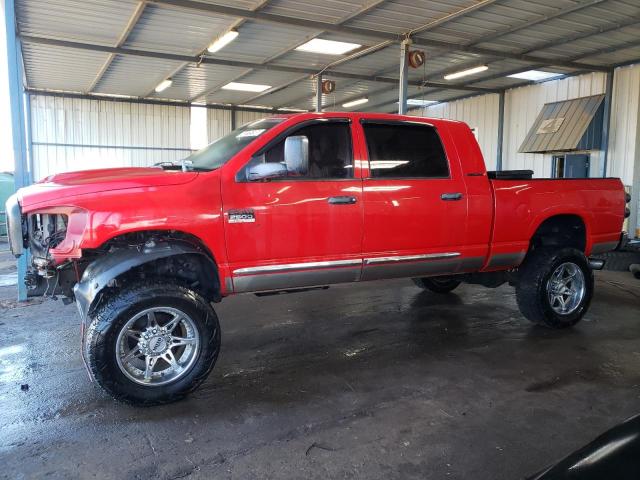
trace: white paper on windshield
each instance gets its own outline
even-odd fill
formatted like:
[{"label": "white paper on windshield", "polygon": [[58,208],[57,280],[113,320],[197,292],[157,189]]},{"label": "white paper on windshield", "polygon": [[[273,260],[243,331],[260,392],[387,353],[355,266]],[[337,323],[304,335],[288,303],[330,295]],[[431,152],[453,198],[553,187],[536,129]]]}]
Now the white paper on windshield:
[{"label": "white paper on windshield", "polygon": [[253,137],[255,137],[261,134],[267,130],[265,129],[255,129],[253,130],[247,130],[237,135],[236,138]]}]

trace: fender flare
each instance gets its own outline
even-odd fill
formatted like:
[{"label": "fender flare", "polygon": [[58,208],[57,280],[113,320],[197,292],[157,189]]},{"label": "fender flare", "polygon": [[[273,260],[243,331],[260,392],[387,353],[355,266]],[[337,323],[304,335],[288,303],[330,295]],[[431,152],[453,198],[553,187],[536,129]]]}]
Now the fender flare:
[{"label": "fender flare", "polygon": [[216,275],[214,282],[218,281],[216,264],[207,253],[197,246],[185,241],[154,241],[141,245],[120,249],[98,258],[88,265],[84,271],[81,279],[73,288],[76,304],[83,322],[87,319],[95,301],[99,297],[100,293],[112,280],[138,266],[164,258],[187,254],[195,254],[204,258]]}]

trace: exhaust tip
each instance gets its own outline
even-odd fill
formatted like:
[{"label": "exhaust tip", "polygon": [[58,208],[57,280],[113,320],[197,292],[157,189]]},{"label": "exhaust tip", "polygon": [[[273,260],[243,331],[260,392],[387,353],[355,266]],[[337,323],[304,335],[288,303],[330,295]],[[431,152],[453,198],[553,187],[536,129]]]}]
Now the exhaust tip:
[{"label": "exhaust tip", "polygon": [[592,258],[589,258],[589,265],[592,270],[602,270],[604,266],[605,262],[605,260]]}]

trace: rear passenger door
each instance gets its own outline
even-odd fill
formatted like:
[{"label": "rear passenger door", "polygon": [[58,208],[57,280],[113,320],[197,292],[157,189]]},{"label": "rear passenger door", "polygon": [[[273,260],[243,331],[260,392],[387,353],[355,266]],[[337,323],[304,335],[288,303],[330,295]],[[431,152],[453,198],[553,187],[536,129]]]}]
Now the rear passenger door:
[{"label": "rear passenger door", "polygon": [[468,213],[465,186],[458,158],[448,158],[438,131],[427,123],[404,121],[379,121],[363,120],[361,124],[368,156],[368,171],[364,170],[363,191],[364,218],[363,255],[364,259],[363,280],[384,278],[447,274],[481,267],[483,259],[465,256],[464,239]]}]

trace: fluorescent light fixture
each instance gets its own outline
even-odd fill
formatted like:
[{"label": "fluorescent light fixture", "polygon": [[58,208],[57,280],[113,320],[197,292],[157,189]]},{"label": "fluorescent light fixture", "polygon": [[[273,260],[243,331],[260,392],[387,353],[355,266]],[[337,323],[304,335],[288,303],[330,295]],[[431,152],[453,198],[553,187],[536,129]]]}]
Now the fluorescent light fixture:
[{"label": "fluorescent light fixture", "polygon": [[537,70],[530,70],[522,72],[516,74],[508,75],[508,77],[532,81],[537,81],[544,80],[556,77],[563,76],[563,74],[555,72],[549,72]]},{"label": "fluorescent light fixture", "polygon": [[242,105],[238,105],[238,107],[248,108],[261,109],[268,110],[272,109],[272,107],[260,105],[254,105],[244,104],[240,104]]},{"label": "fluorescent light fixture", "polygon": [[230,43],[239,35],[238,31],[234,30],[230,30],[218,38],[212,43],[211,43],[207,49],[207,52],[214,53],[220,50]]},{"label": "fluorescent light fixture", "polygon": [[231,82],[220,88],[227,90],[232,90],[250,92],[262,92],[271,88],[273,88],[269,85],[265,85],[245,83],[235,82]]},{"label": "fluorescent light fixture", "polygon": [[482,65],[480,66],[464,70],[443,76],[445,80],[452,80],[471,75],[485,71],[488,69],[488,65]]},{"label": "fluorescent light fixture", "polygon": [[418,106],[427,106],[436,103],[438,103],[438,101],[429,100],[417,99],[407,99],[407,105]]},{"label": "fluorescent light fixture", "polygon": [[167,78],[158,84],[155,88],[155,92],[159,93],[163,91],[172,85],[172,80],[171,78]]},{"label": "fluorescent light fixture", "polygon": [[366,98],[363,98],[355,100],[342,104],[343,109],[344,108],[348,108],[366,103],[368,102],[368,98],[364,97]]},{"label": "fluorescent light fixture", "polygon": [[295,108],[291,107],[281,107],[276,110],[280,111],[289,112],[295,112],[293,113],[300,112],[308,112],[308,110],[304,109]]},{"label": "fluorescent light fixture", "polygon": [[336,55],[343,55],[362,46],[362,45],[353,43],[343,42],[315,38],[297,47],[295,50],[314,53]]}]

